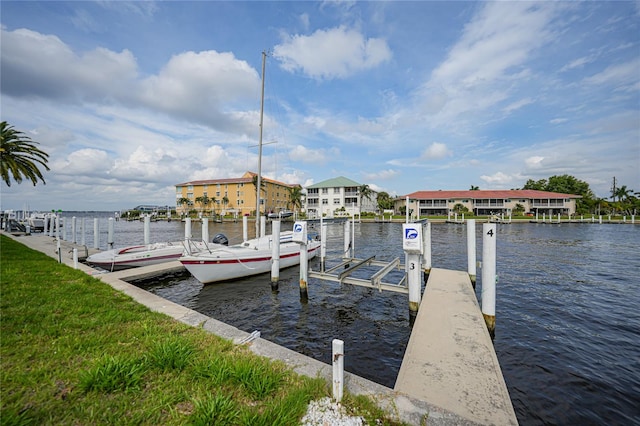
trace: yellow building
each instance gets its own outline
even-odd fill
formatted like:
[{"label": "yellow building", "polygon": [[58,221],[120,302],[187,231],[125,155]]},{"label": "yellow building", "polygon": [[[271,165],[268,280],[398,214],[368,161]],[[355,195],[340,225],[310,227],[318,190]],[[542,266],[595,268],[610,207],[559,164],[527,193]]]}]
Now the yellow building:
[{"label": "yellow building", "polygon": [[[254,181],[258,174],[251,172],[246,172],[242,177],[236,178],[192,181],[176,184],[176,210],[178,214],[186,213],[190,210],[194,210],[206,212],[215,212],[216,214],[241,216],[247,214],[255,216],[257,196]],[[298,185],[291,185],[262,177],[261,210],[263,214],[271,212],[276,212],[292,208],[291,203],[290,190]]]}]

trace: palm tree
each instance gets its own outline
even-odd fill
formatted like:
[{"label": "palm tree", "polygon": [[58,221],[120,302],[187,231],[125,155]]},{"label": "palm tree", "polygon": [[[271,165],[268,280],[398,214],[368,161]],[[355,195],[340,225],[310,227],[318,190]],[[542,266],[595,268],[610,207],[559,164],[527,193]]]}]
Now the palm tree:
[{"label": "palm tree", "polygon": [[188,206],[190,203],[190,202],[189,198],[182,197],[177,200],[177,205],[180,206],[184,205]]},{"label": "palm tree", "polygon": [[30,179],[35,187],[38,180],[42,180],[43,184],[46,184],[45,180],[36,163],[42,165],[47,171],[50,170],[47,164],[49,155],[35,146],[40,144],[32,140],[21,132],[16,130],[5,121],[0,122],[0,173],[7,186],[11,185],[10,173],[17,184],[22,182],[23,177]]},{"label": "palm tree", "polygon": [[295,210],[302,207],[302,188],[300,185],[296,185],[289,188],[289,194],[290,198],[289,203],[293,206],[291,207]]},{"label": "palm tree", "polygon": [[471,185],[470,190],[470,191],[474,191],[479,190],[479,187],[477,186]]},{"label": "palm tree", "polygon": [[[258,176],[257,174],[253,174],[252,181],[252,183],[256,192],[256,198],[258,194],[257,192],[258,190],[258,185],[257,180],[258,182]],[[261,194],[263,193],[261,192],[265,192],[265,186],[266,184],[264,178],[261,178],[260,184]],[[256,217],[258,214],[260,206],[257,206],[256,211]]]},{"label": "palm tree", "polygon": [[224,207],[225,213],[226,215],[226,206],[228,205],[229,201],[228,197],[225,195],[222,199],[222,203]]}]

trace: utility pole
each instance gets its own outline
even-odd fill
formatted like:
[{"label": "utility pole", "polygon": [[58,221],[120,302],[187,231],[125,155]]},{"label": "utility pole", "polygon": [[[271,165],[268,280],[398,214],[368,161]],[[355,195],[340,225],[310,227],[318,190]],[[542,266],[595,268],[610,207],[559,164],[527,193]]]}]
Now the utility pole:
[{"label": "utility pole", "polygon": [[614,175],[613,179],[613,183],[611,192],[613,201],[617,201],[615,199],[617,190],[616,185],[616,178]]}]

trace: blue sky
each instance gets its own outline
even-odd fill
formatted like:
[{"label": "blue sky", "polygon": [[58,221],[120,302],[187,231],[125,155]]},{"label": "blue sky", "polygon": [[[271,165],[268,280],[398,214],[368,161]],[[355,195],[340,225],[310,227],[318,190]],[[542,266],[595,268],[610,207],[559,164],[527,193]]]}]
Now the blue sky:
[{"label": "blue sky", "polygon": [[121,210],[140,204],[175,205],[175,184],[191,180],[238,177],[248,170],[257,171],[262,50],[269,51],[266,69],[263,175],[283,181],[308,185],[341,175],[397,196],[421,190],[520,188],[528,181],[567,173],[587,182],[598,196],[608,197],[614,175],[620,184],[640,191],[640,2],[258,2],[108,2],[1,2],[1,119],[38,141],[50,157],[45,184],[2,184],[1,209]]}]

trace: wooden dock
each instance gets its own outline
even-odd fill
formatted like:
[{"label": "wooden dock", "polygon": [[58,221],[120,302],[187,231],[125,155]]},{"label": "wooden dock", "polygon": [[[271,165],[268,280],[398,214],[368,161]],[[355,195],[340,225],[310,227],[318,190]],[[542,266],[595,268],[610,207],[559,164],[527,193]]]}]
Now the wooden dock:
[{"label": "wooden dock", "polygon": [[394,390],[415,398],[426,401],[478,424],[512,425],[517,423],[515,412],[488,332],[469,277],[465,272],[432,268],[399,373]]}]

